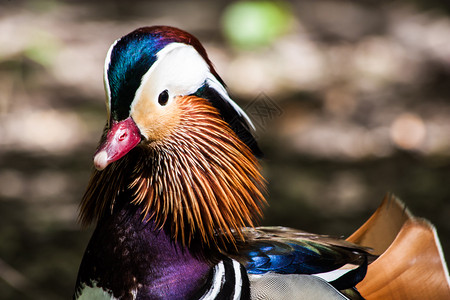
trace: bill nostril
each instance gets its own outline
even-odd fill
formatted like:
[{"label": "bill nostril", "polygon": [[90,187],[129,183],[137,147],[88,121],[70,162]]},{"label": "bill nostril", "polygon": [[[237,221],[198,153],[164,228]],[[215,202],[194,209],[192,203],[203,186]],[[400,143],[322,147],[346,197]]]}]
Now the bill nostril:
[{"label": "bill nostril", "polygon": [[127,132],[125,132],[127,131],[123,132],[119,135],[118,140],[119,141],[123,141],[127,136]]}]

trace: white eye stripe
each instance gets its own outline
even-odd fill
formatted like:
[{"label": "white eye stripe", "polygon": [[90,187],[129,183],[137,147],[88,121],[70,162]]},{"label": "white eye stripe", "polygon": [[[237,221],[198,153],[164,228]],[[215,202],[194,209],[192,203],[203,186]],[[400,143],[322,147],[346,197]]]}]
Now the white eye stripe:
[{"label": "white eye stripe", "polygon": [[247,123],[252,129],[254,131],[256,130],[254,125],[247,114],[245,112],[242,108],[231,99],[222,84],[219,83],[215,76],[213,76],[210,72],[210,76],[208,76],[207,81],[208,85],[213,88],[218,92],[220,93],[224,100],[225,99],[228,103],[232,104],[231,105],[237,113],[245,119]]},{"label": "white eye stripe", "polygon": [[167,89],[170,96],[177,95],[188,95],[194,93],[204,82],[209,71],[209,67],[203,59],[193,47],[182,43],[172,43],[167,46],[157,53],[158,58],[142,78],[140,87],[136,91],[134,99],[131,105],[131,112],[138,101],[140,101],[145,90],[146,97],[145,101],[153,101],[157,102],[160,93]]},{"label": "white eye stripe", "polygon": [[[181,43],[171,43],[165,47],[156,54],[157,59],[149,69],[142,77],[140,86],[136,91],[135,96],[131,104],[131,112],[135,104],[140,100],[144,87],[146,90],[146,96],[157,103],[161,92],[167,89],[169,93],[169,100],[176,95],[188,95],[194,93],[206,82],[209,86],[217,91],[222,97],[226,101],[231,105],[238,115],[242,116],[251,129],[255,130],[254,126],[247,114],[230,98],[225,88],[210,71],[210,67],[193,46]],[[121,39],[117,39],[110,47],[106,56],[104,68],[104,80],[106,95],[107,95],[106,102],[108,116],[108,120],[111,113],[111,89],[109,84],[108,71],[111,61],[112,50]],[[145,83],[151,82],[151,85]]]},{"label": "white eye stripe", "polygon": [[[243,117],[250,127],[254,130],[256,129],[247,114],[230,98],[226,90],[223,86],[211,72],[209,66],[203,58],[194,47],[181,43],[171,43],[157,53],[157,59],[147,72],[142,78],[141,85],[136,92],[132,105],[132,111],[135,104],[141,97],[144,87],[152,89],[149,94],[154,101],[157,101],[159,95],[164,89],[168,89],[170,96],[175,95],[188,95],[195,92],[206,83],[220,94],[224,100],[228,102],[238,114]],[[151,81],[150,85],[145,84]]]}]

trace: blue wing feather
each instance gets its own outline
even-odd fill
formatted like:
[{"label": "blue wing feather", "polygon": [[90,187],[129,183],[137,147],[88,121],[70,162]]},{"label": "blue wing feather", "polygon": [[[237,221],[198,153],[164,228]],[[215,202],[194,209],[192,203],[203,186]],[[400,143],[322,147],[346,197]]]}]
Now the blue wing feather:
[{"label": "blue wing feather", "polygon": [[287,274],[305,274],[321,276],[339,269],[347,264],[354,265],[353,269],[337,271],[338,278],[328,282],[338,290],[352,289],[355,293],[354,286],[363,279],[366,274],[369,254],[365,249],[340,239],[334,239],[327,236],[315,235],[282,227],[260,227],[255,229],[248,229],[244,232],[246,236],[246,240],[241,246],[237,257],[245,267],[248,274],[257,275],[263,275],[268,273]]},{"label": "blue wing feather", "polygon": [[314,274],[328,272],[338,269],[347,264],[361,265],[368,254],[364,249],[359,248],[344,241],[330,238],[326,236],[320,236],[312,235],[284,228],[267,227],[247,232],[251,239],[241,250],[239,254],[241,259],[249,274],[262,274],[270,272],[282,274]]}]

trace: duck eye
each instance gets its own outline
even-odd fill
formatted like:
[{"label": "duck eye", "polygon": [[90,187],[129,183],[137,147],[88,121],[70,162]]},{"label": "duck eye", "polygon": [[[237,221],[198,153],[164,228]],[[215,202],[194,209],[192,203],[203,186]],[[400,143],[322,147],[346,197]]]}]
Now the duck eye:
[{"label": "duck eye", "polygon": [[167,104],[169,97],[168,90],[164,90],[164,91],[160,93],[158,98],[158,102],[161,106],[165,106]]}]

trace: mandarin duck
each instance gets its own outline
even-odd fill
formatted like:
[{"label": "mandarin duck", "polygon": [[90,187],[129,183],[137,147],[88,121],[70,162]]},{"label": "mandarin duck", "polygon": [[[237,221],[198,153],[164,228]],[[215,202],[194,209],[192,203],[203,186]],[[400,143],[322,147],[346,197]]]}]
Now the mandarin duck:
[{"label": "mandarin duck", "polygon": [[[154,26],[137,29],[114,42],[106,55],[104,77],[108,119],[98,148],[94,156],[94,170],[80,206],[80,221],[86,225],[95,222],[96,226],[82,260],[75,288],[74,299],[362,299],[374,289],[378,291],[400,273],[386,274],[374,285],[357,285],[365,282],[366,273],[384,254],[406,222],[415,218],[405,212],[401,203],[390,195],[371,220],[346,240],[312,234],[284,227],[255,227],[262,216],[262,208],[265,204],[265,184],[257,158],[262,155],[253,135],[254,127],[249,117],[230,97],[223,81],[216,72],[203,47],[193,35],[174,27]],[[385,226],[388,222],[376,221],[388,219],[397,213],[395,226]],[[393,238],[380,246],[376,240],[390,234]],[[387,261],[378,266],[381,270],[396,260],[387,257]],[[446,286],[439,282],[432,289],[445,290]],[[436,263],[437,268],[445,274],[445,264]],[[420,223],[433,233],[433,227]],[[370,253],[374,247],[381,253]]]}]

